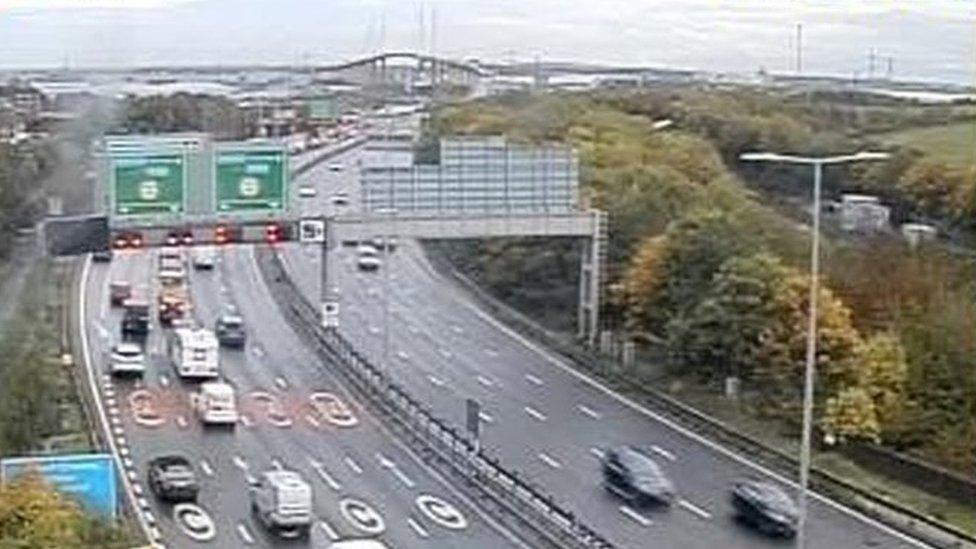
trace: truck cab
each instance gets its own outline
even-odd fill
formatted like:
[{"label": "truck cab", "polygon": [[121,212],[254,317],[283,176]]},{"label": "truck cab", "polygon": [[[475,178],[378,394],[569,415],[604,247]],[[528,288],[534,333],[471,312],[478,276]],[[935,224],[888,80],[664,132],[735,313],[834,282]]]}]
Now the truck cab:
[{"label": "truck cab", "polygon": [[199,392],[196,396],[196,408],[199,419],[205,425],[222,425],[234,427],[239,419],[235,390],[231,385],[218,381],[202,383]]},{"label": "truck cab", "polygon": [[252,513],[265,528],[282,537],[289,538],[308,538],[312,519],[312,491],[310,486],[296,471],[280,470],[272,470],[261,473],[250,486],[249,491]]}]

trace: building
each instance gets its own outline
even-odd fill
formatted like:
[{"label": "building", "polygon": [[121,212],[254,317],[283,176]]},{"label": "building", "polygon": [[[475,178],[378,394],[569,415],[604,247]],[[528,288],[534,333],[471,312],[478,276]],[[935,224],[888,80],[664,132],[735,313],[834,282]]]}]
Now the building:
[{"label": "building", "polygon": [[888,226],[890,217],[890,208],[882,205],[877,197],[868,195],[852,194],[843,194],[839,205],[840,223],[841,229],[848,232],[869,233],[874,233],[882,231]]},{"label": "building", "polygon": [[528,145],[509,143],[501,136],[485,137],[456,137],[440,141],[438,163],[400,164],[389,166],[363,165],[361,172],[362,203],[366,213],[393,210],[423,215],[489,214],[508,215],[565,213],[578,210],[578,159],[574,150],[560,144]]}]

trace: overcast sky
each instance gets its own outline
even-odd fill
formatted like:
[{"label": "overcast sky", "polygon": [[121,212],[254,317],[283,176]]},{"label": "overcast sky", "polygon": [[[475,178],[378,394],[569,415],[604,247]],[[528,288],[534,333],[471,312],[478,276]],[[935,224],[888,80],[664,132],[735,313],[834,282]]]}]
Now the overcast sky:
[{"label": "overcast sky", "polygon": [[[792,70],[796,23],[803,23],[804,72],[846,75],[868,74],[870,50],[877,51],[876,75],[885,73],[890,55],[896,78],[976,83],[976,1],[970,0],[488,0],[193,0],[0,0],[0,68],[48,67],[127,66],[178,64],[333,62],[380,49],[433,49],[442,55],[500,60],[571,60],[724,71],[752,72],[762,67],[775,72]],[[436,25],[431,38],[432,11],[436,11]]]}]

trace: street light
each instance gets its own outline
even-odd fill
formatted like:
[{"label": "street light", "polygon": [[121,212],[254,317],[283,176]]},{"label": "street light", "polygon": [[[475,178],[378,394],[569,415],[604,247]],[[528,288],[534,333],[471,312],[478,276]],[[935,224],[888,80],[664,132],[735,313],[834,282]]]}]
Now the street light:
[{"label": "street light", "polygon": [[838,164],[857,161],[882,160],[889,158],[889,153],[862,151],[854,154],[824,157],[809,157],[786,155],[768,152],[750,152],[740,154],[740,161],[770,162],[814,165],[813,216],[809,310],[804,388],[800,472],[799,516],[797,528],[797,548],[805,549],[805,530],[807,511],[807,498],[811,452],[816,345],[817,319],[819,284],[819,247],[822,169],[824,165]]}]

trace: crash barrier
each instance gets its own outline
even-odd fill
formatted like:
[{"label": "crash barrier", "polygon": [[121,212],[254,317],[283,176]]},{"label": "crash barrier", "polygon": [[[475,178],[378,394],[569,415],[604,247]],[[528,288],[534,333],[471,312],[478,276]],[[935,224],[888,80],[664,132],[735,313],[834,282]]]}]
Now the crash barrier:
[{"label": "crash barrier", "polygon": [[[541,326],[491,295],[457,270],[440,254],[428,250],[426,255],[436,270],[475,299],[478,305],[515,331],[539,343],[570,363],[575,368],[624,387],[645,406],[699,434],[795,481],[799,468],[798,459],[792,455],[766,445],[729,425],[644,384],[639,384],[617,363]],[[812,468],[810,472],[811,489],[892,528],[940,549],[976,549],[976,536],[931,516],[916,511],[873,491],[865,489],[822,469]]]},{"label": "crash barrier", "polygon": [[484,449],[479,449],[467,434],[435,416],[428,406],[416,399],[358,351],[336,331],[321,327],[318,310],[306,300],[286,273],[280,259],[273,250],[265,248],[257,252],[258,264],[279,307],[293,329],[313,344],[326,364],[338,366],[337,371],[366,399],[391,427],[395,428],[425,454],[425,458],[437,460],[482,496],[482,503],[490,502],[507,522],[517,521],[523,532],[529,532],[537,538],[533,546],[561,547],[571,549],[611,549],[615,546],[587,526],[572,512],[559,505],[554,498],[520,474],[504,466]]}]

